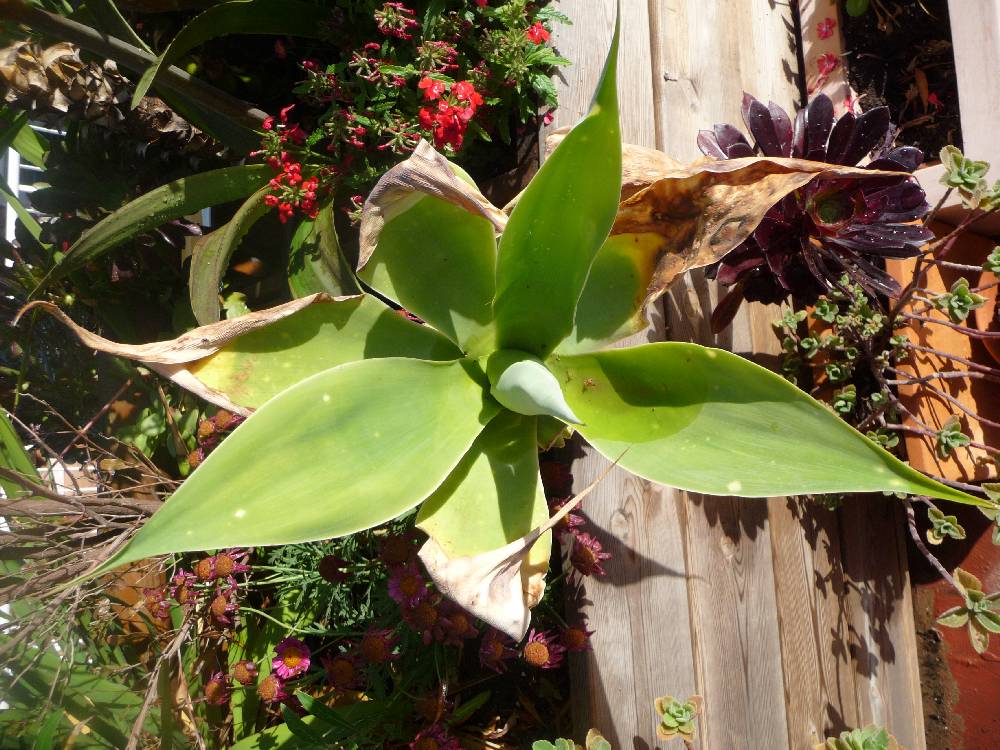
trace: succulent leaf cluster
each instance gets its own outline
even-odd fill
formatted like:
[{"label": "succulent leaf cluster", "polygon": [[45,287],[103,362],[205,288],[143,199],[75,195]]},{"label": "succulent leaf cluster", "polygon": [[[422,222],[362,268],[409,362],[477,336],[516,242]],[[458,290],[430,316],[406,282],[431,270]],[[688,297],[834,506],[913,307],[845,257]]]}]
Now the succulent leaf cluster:
[{"label": "succulent leaf cluster", "polygon": [[860,180],[819,179],[776,203],[750,237],[709,270],[708,275],[731,289],[732,298],[719,304],[712,325],[717,331],[727,326],[738,308],[738,299],[776,304],[790,297],[800,304],[812,304],[823,292],[836,287],[844,274],[871,294],[897,295],[900,290],[898,283],[878,267],[881,259],[912,257],[934,235],[915,223],[930,211],[923,190],[909,175],[923,162],[923,154],[913,146],[891,147],[892,128],[887,107],[877,107],[857,116],[849,112],[835,119],[832,101],[825,95],[818,96],[793,119],[773,102],[766,105],[745,93],[742,108],[744,122],[752,137],[752,142],[734,125],[720,124],[699,133],[698,144],[704,154],[719,159],[735,159],[755,156],[795,158],[852,166],[873,153],[868,169],[900,172],[899,177],[875,176]]}]

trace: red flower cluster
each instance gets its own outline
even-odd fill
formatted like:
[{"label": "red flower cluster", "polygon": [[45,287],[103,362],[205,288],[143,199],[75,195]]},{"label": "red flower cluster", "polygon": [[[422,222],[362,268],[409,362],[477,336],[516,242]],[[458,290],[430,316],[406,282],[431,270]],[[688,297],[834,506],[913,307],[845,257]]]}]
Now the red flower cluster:
[{"label": "red flower cluster", "polygon": [[414,18],[415,12],[400,2],[386,2],[380,10],[375,11],[374,15],[378,29],[382,34],[404,40],[412,39],[411,29],[418,27],[419,23]]},{"label": "red flower cluster", "polygon": [[296,209],[309,218],[315,218],[318,213],[317,194],[319,190],[319,179],[315,176],[303,179],[301,163],[292,160],[285,151],[282,155],[281,170],[278,175],[270,180],[271,193],[265,196],[264,202],[268,206],[278,208],[279,221],[286,223],[295,213]]},{"label": "red flower cluster", "polygon": [[436,106],[420,108],[419,120],[422,127],[433,134],[436,148],[450,147],[456,151],[461,147],[468,124],[484,101],[470,81],[458,81],[449,85],[438,79],[425,76],[417,86],[423,91],[425,102],[437,102]]},{"label": "red flower cluster", "polygon": [[542,44],[550,39],[550,33],[541,22],[537,22],[530,27],[529,27],[525,33],[528,40],[535,44]]}]

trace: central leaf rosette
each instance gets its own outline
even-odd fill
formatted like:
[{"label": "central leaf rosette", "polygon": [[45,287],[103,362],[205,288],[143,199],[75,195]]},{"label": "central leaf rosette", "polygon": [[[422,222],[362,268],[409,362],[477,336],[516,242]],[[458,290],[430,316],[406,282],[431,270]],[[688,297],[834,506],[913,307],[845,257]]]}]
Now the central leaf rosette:
[{"label": "central leaf rosette", "polygon": [[685,167],[625,165],[632,187],[640,175],[647,185],[619,205],[623,169],[615,78],[617,34],[590,113],[560,142],[508,214],[489,203],[463,171],[422,142],[408,160],[388,172],[370,195],[363,211],[358,276],[365,284],[421,320],[417,323],[372,296],[312,297],[194,330],[175,340],[138,346],[114,344],[78,327],[54,306],[38,303],[63,319],[88,346],[140,361],[206,399],[250,417],[219,446],[117,555],[95,572],[161,553],[316,541],[371,528],[419,507],[416,522],[431,538],[422,554],[440,586],[483,619],[517,638],[527,630],[527,607],[539,601],[551,546],[544,531],[551,523],[539,476],[538,451],[562,425],[573,425],[594,448],[642,478],[695,492],[753,497],[814,493],[905,492],[967,502],[977,499],[932,481],[868,440],[816,401],[774,373],[726,351],[670,341],[616,349],[611,345],[648,326],[643,310],[683,271],[715,262],[749,236],[775,201],[817,178],[870,178],[878,172],[790,159],[737,159]]}]

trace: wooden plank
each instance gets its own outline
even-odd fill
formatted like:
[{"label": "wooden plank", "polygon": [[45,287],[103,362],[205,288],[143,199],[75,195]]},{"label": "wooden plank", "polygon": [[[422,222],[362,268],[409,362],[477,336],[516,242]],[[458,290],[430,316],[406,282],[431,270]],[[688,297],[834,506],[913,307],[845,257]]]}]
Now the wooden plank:
[{"label": "wooden plank", "polygon": [[[803,748],[815,734],[828,736],[878,715],[896,722],[919,715],[919,685],[914,686],[915,655],[907,586],[877,584],[886,569],[892,581],[906,581],[900,528],[881,516],[865,529],[855,528],[867,505],[857,504],[846,521],[837,513],[787,500],[752,501],[706,497],[660,488],[615,470],[585,506],[602,544],[615,555],[606,578],[582,582],[583,612],[597,631],[594,652],[571,661],[574,708],[579,733],[597,725],[616,747],[658,747],[651,704],[656,695],[701,693],[707,699],[698,746],[705,748]],[[737,3],[710,0],[625,0],[620,80],[624,140],[657,147],[678,159],[696,159],[695,133],[716,122],[740,123],[740,101],[744,90],[794,110],[797,98],[793,28],[787,5],[760,0]],[[697,271],[680,282],[663,302],[668,338],[722,346],[774,366],[779,349],[770,324],[781,311],[749,305],[723,335],[712,336],[707,322],[719,291]],[[614,19],[614,0],[560,0],[560,8],[574,19],[574,26],[556,33],[556,45],[575,64],[558,83],[562,103],[552,127],[571,124],[588,109]],[[581,489],[607,466],[606,461],[584,448],[584,457],[574,463],[574,486]],[[893,659],[871,661],[859,646],[889,634],[899,648]],[[919,725],[908,736],[897,723],[896,730],[915,749],[924,747]],[[874,537],[897,540],[873,553]],[[854,538],[847,544],[840,536],[845,522]],[[659,324],[648,336],[663,337]]]},{"label": "wooden plank", "polygon": [[[597,632],[594,651],[570,660],[577,734],[581,738],[592,725],[600,728],[615,747],[631,747],[635,738],[654,742],[656,722],[652,702],[654,697],[671,692],[681,697],[695,693],[695,686],[681,522],[683,510],[669,491],[616,468],[585,503],[585,511],[593,532],[613,555],[606,578],[582,581],[580,613]],[[559,9],[573,18],[574,26],[557,30],[553,39],[558,50],[575,63],[556,81],[561,103],[551,127],[571,126],[588,110],[610,40],[615,11],[611,0],[560,0]],[[630,143],[652,147],[656,145],[651,96],[650,34],[646,0],[624,0],[619,77],[623,138]],[[608,462],[584,445],[585,458],[574,463],[574,489],[580,489],[603,472]],[[649,333],[634,337],[622,345],[663,339],[662,317]]]}]

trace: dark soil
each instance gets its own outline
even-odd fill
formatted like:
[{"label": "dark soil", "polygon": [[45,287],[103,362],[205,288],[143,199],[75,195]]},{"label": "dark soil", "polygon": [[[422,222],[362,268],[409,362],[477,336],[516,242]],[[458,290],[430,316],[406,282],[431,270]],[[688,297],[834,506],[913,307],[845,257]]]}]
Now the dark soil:
[{"label": "dark soil", "polygon": [[899,126],[898,142],[922,148],[928,159],[934,159],[944,145],[962,146],[956,79],[947,0],[872,0],[868,11],[856,19],[842,12],[846,52],[845,62],[850,83],[858,95],[863,110],[884,104],[890,108],[893,122]]}]

